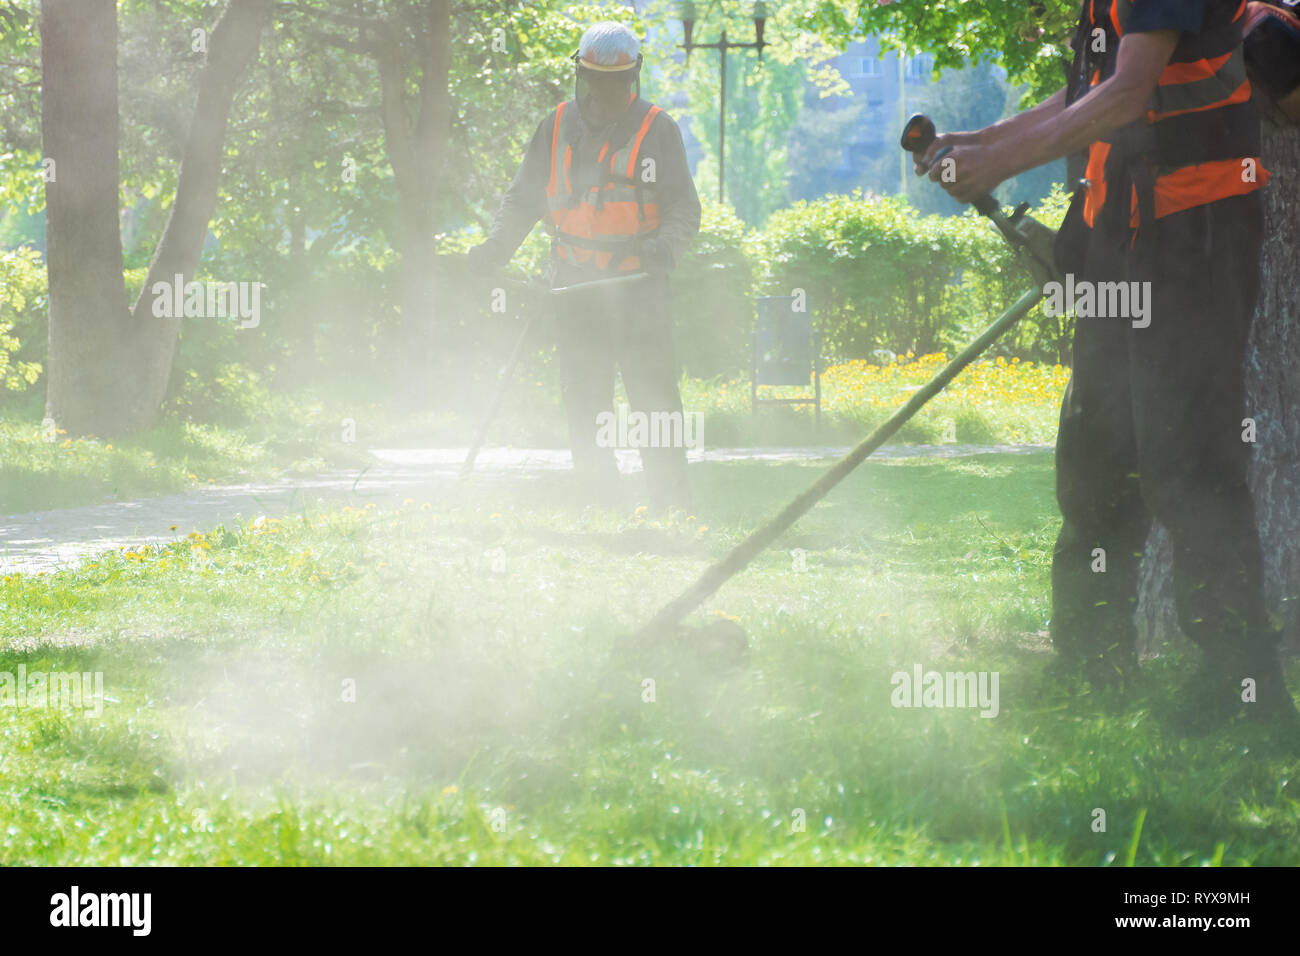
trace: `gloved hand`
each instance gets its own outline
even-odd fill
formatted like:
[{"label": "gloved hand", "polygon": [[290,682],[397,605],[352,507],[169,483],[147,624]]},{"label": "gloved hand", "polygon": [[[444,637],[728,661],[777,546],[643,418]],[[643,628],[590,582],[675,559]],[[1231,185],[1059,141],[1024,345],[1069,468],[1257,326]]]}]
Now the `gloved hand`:
[{"label": "gloved hand", "polygon": [[471,248],[466,254],[466,263],[468,271],[473,275],[480,276],[487,276],[492,274],[501,263],[499,252],[493,241],[489,240]]},{"label": "gloved hand", "polygon": [[641,269],[653,275],[667,275],[674,267],[675,263],[670,249],[664,241],[653,238],[643,240],[640,244],[638,256],[641,265]]}]

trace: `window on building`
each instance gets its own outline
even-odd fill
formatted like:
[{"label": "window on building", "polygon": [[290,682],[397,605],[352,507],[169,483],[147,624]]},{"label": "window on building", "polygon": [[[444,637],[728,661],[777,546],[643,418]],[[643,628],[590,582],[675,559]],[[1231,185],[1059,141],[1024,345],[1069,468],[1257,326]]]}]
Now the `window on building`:
[{"label": "window on building", "polygon": [[875,57],[863,57],[859,59],[855,76],[877,76],[881,75],[881,67],[879,59]]}]

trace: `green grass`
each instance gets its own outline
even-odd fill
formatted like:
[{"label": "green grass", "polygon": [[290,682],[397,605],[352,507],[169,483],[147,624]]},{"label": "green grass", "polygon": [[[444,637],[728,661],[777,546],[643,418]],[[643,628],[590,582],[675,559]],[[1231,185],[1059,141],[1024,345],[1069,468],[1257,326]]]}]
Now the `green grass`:
[{"label": "green grass", "polygon": [[151,431],[135,438],[116,441],[72,436],[43,428],[40,422],[25,418],[0,420],[0,514],[60,508],[180,492],[207,484],[275,478],[286,475],[314,473],[324,468],[356,465],[369,458],[355,447],[342,444],[338,428],[285,423],[269,428],[264,424],[233,427],[187,421],[172,417]]},{"label": "green grass", "polygon": [[[398,508],[304,514],[281,522],[217,530],[156,551],[106,554],[80,570],[0,580],[0,671],[103,671],[107,704],[98,720],[72,710],[0,708],[0,864],[800,863],[999,864],[1297,864],[1300,809],[1289,786],[1300,760],[1278,742],[1238,727],[1192,741],[1167,732],[1158,714],[1190,662],[1167,656],[1147,664],[1152,688],[1113,711],[1044,678],[1049,554],[1056,527],[1050,455],[868,463],[704,608],[739,618],[751,637],[750,662],[727,672],[686,645],[618,658],[612,645],[818,473],[811,465],[724,464],[694,467],[699,513],[660,518],[585,509],[562,477],[490,484]],[[924,669],[999,672],[1001,714],[985,720],[974,711],[892,708],[892,673]],[[1093,809],[1106,810],[1107,832],[1092,832]],[[795,571],[792,550],[803,549],[807,571]]]}]

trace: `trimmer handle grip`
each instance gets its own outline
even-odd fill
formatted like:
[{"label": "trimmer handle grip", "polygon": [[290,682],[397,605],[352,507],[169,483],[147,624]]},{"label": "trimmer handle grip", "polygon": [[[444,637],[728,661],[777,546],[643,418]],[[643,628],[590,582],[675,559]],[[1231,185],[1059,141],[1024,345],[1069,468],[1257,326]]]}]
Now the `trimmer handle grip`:
[{"label": "trimmer handle grip", "polygon": [[918,113],[913,115],[905,125],[901,139],[901,145],[903,149],[912,153],[917,164],[923,173],[928,172],[931,167],[952,152],[952,147],[946,147],[937,153],[931,162],[925,162],[922,158],[937,137],[937,131],[934,123],[927,115]]},{"label": "trimmer handle grip", "polygon": [[[932,161],[927,164],[922,158],[937,137],[937,130],[932,120],[925,114],[917,113],[910,117],[904,127],[901,139],[901,145],[903,149],[912,153],[923,174],[928,172],[931,167],[952,152],[952,147],[946,147],[937,152]],[[983,215],[991,217],[999,211],[999,204],[992,196],[984,195],[976,198],[971,204]]]},{"label": "trimmer handle grip", "polygon": [[905,125],[902,133],[900,146],[906,151],[913,153],[919,163],[922,157],[936,138],[937,130],[932,120],[925,114],[918,113],[911,116]]}]

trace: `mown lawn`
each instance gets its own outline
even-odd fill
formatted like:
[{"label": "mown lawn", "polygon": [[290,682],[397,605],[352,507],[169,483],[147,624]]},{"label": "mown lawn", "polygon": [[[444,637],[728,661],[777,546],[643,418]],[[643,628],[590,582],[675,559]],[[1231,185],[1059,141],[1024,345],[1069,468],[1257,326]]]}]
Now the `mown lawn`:
[{"label": "mown lawn", "polygon": [[[0,707],[0,864],[778,863],[1039,864],[1294,864],[1300,861],[1300,809],[1289,783],[1300,763],[1286,741],[1240,726],[1191,741],[1170,733],[1159,716],[1191,662],[1171,655],[1149,663],[1150,691],[1106,708],[1045,678],[1048,558],[1056,527],[1050,455],[869,462],[704,609],[739,619],[751,637],[749,663],[728,671],[683,643],[629,657],[613,654],[614,643],[817,474],[816,466],[736,463],[693,466],[699,511],[666,519],[585,508],[561,477],[488,482],[399,507],[316,513],[216,530],[158,551],[107,554],[80,570],[0,580],[0,671],[103,671],[106,702],[98,719],[70,710]],[[892,708],[892,673],[923,669],[999,673],[1000,711]],[[1095,809],[1106,811],[1106,832],[1094,832]]]}]

